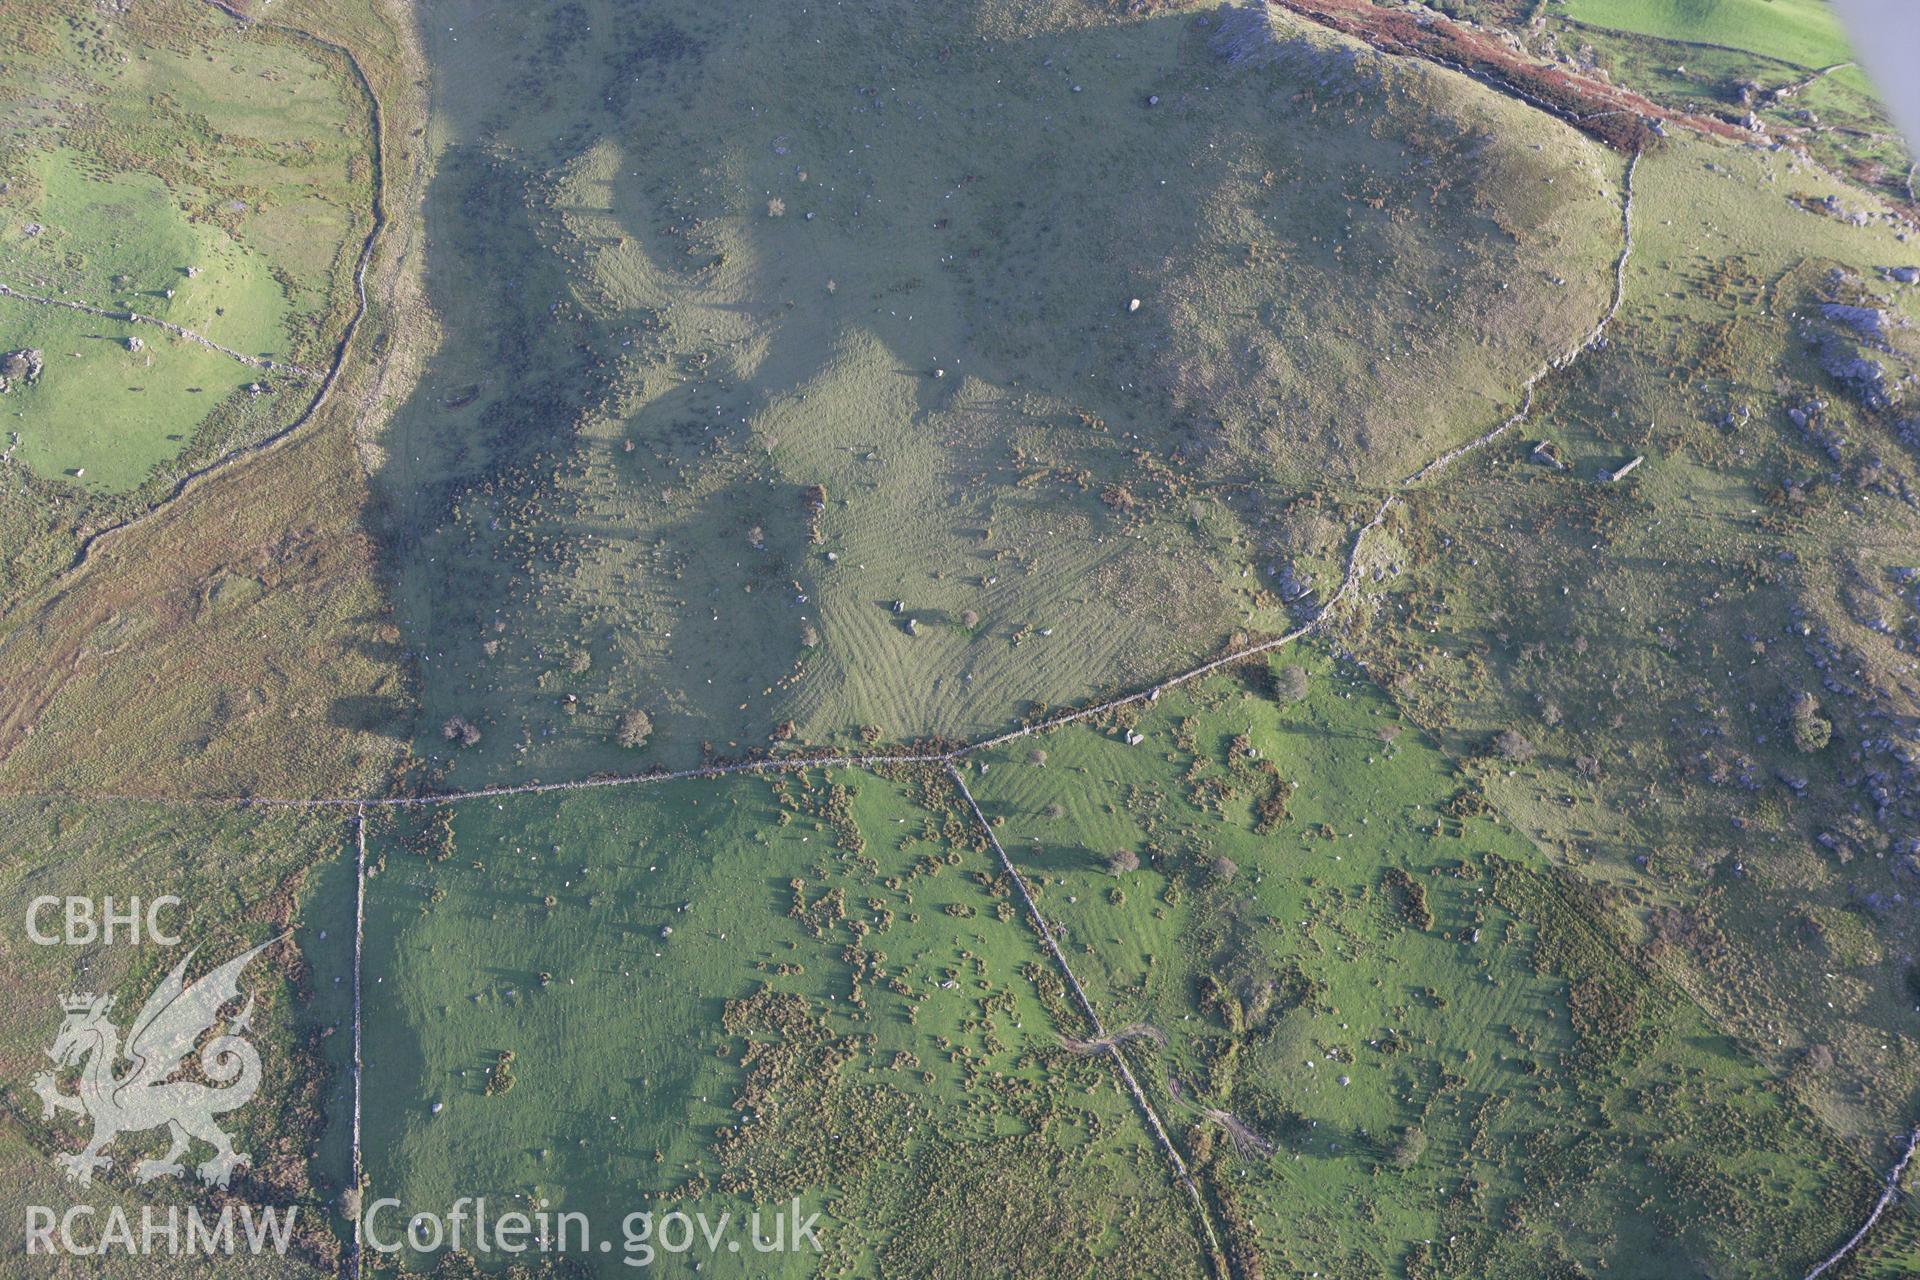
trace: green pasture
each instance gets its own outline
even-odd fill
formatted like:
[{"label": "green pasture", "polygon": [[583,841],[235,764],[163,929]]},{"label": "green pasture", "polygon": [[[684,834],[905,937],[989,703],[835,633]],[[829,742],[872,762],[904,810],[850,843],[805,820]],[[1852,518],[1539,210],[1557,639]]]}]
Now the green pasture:
[{"label": "green pasture", "polygon": [[1565,11],[1571,16],[1594,25],[1671,39],[1721,45],[1817,69],[1850,59],[1845,32],[1827,0],[1567,0]]},{"label": "green pasture", "polygon": [[[1100,1256],[1113,1274],[1186,1274],[1198,1261],[1192,1231],[1157,1153],[1105,1065],[1063,1052],[1059,985],[937,774],[893,781],[841,773],[702,782],[461,805],[383,835],[370,893],[366,964],[370,1196],[400,1199],[400,1220],[463,1195],[538,1198],[609,1229],[632,1211],[772,1209],[797,1196],[822,1212],[826,1256],[663,1256],[660,1267],[676,1275],[700,1260],[706,1274],[802,1274],[881,1265],[937,1271],[959,1257],[1003,1260],[996,1274],[1080,1274]],[[987,1206],[948,1195],[946,1179],[980,1177],[994,1196],[993,1229],[969,1240]],[[1114,1218],[1105,1196],[1139,1200],[1141,1213]],[[619,1275],[614,1259],[575,1259]]]},{"label": "green pasture", "polygon": [[[1309,669],[1309,695],[1290,705],[1265,696],[1266,669],[1162,698],[1140,716],[1052,734],[984,758],[970,778],[1003,842],[1030,877],[1109,1026],[1150,1023],[1169,1038],[1165,1050],[1138,1038],[1130,1051],[1180,1122],[1212,1192],[1268,1266],[1303,1273],[1537,1275],[1547,1260],[1597,1273],[1668,1277],[1678,1257],[1713,1275],[1773,1276],[1781,1258],[1809,1258],[1844,1236],[1873,1182],[1849,1150],[1679,990],[1644,968],[1583,895],[1480,799],[1478,789],[1353,666],[1294,650],[1274,661]],[[1239,1150],[1207,1107],[1230,1113],[1273,1145],[1270,1154]],[[1277,785],[1287,790],[1283,818],[1260,810]],[[1138,859],[1138,870],[1112,868],[1116,852]]]}]

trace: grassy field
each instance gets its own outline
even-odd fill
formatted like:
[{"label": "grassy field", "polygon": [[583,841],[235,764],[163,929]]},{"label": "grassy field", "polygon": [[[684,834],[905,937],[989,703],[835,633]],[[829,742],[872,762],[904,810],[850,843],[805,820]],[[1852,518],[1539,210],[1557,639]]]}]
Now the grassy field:
[{"label": "grassy field", "polygon": [[0,29],[12,51],[0,76],[0,115],[9,135],[0,152],[0,282],[17,292],[106,310],[112,318],[0,297],[0,352],[39,350],[44,372],[31,384],[18,379],[0,403],[8,479],[0,526],[22,550],[0,581],[0,600],[16,599],[60,564],[85,529],[126,518],[165,494],[181,476],[285,426],[311,402],[315,380],[245,363],[151,324],[129,323],[127,312],[174,324],[246,356],[323,369],[331,363],[354,302],[351,275],[372,219],[369,103],[344,60],[314,42],[234,24],[206,3],[172,0],[83,15],[22,4],[0,5]]},{"label": "grassy field", "polygon": [[[1164,1051],[1141,1039],[1132,1048],[1185,1130],[1186,1147],[1252,1266],[1294,1274],[1537,1275],[1556,1265],[1572,1274],[1773,1276],[1783,1261],[1820,1257],[1871,1197],[1872,1175],[1747,1053],[1594,918],[1583,888],[1557,874],[1358,668],[1290,651],[1309,674],[1300,701],[1275,702],[1270,668],[1162,699],[1149,712],[989,757],[971,784],[1065,940],[1067,955],[1111,1026],[1147,1022],[1168,1035]],[[1226,1114],[1272,1145],[1271,1154],[1233,1143]]]},{"label": "grassy field", "polygon": [[[13,697],[0,706],[0,787],[11,794],[65,790],[143,796],[351,793],[377,789],[393,767],[414,710],[388,603],[376,582],[360,416],[407,379],[404,359],[375,360],[411,303],[404,228],[368,264],[372,309],[334,391],[299,432],[232,468],[186,482],[182,470],[211,466],[228,446],[203,432],[140,488],[110,499],[9,463],[0,521],[10,531],[0,618],[0,664]],[[139,249],[138,272],[161,272],[175,299],[139,297],[143,315],[177,304],[218,341],[325,365],[341,334],[376,169],[365,77],[404,140],[419,105],[407,21],[376,3],[298,15],[294,27],[238,27],[205,4],[175,4],[75,21],[0,5],[21,52],[1,73],[78,89],[112,81],[111,106],[90,106],[56,130],[57,95],[7,101],[31,123],[8,145],[6,199],[33,202],[45,193],[22,173],[60,174],[62,198],[105,217],[120,191],[146,192],[143,220],[113,223],[88,244],[49,224],[32,240],[66,247],[35,259],[35,288],[113,304],[126,250]],[[310,383],[275,416],[266,410],[280,392],[240,397],[255,440],[307,410]],[[230,270],[234,281],[263,273],[269,286],[229,305],[215,287]],[[176,232],[213,254],[189,277],[166,238]],[[76,315],[1,298],[0,317]],[[273,345],[249,343],[244,326],[278,315]],[[115,359],[141,360],[172,340],[142,325],[148,350]],[[158,106],[137,112],[128,84],[149,88]],[[52,387],[62,353],[55,347],[36,394]],[[411,140],[393,144],[400,172],[411,172]]]},{"label": "grassy field", "polygon": [[[134,488],[159,463],[175,454],[213,405],[240,398],[262,373],[216,352],[146,326],[9,300],[0,348],[51,350],[51,370],[8,400],[21,461],[44,477],[84,471],[86,484],[110,492]],[[255,345],[281,329],[288,309],[262,258],[248,257],[215,225],[194,226],[156,175],[100,172],[71,151],[47,151],[30,172],[42,195],[20,213],[42,229],[22,239],[11,285],[40,292],[62,264],[77,267],[73,295],[84,300],[113,299],[133,311],[169,320],[228,345]],[[285,355],[278,350],[256,350],[251,355]]]},{"label": "grassy field", "polygon": [[[49,363],[42,382],[0,399],[26,444],[8,450],[0,524],[7,552],[0,619],[1,717],[0,881],[15,922],[40,893],[180,895],[187,945],[203,948],[200,962],[292,930],[262,976],[254,1027],[267,1075],[236,1136],[256,1162],[232,1187],[249,1202],[299,1206],[301,1231],[288,1261],[107,1258],[76,1264],[97,1275],[339,1275],[348,1162],[346,1065],[354,887],[345,814],[182,805],[185,795],[374,788],[393,773],[409,702],[363,522],[368,495],[356,448],[355,405],[387,375],[365,359],[351,365],[309,434],[184,491],[150,518],[98,542],[84,567],[62,578],[81,537],[143,511],[183,473],[284,425],[308,398],[249,397],[243,414],[207,405],[185,425],[191,438],[157,445],[177,424],[151,400],[122,403],[109,377],[83,415],[75,398],[81,362],[155,359],[149,392],[204,348],[176,346],[157,329],[96,322],[75,332],[144,336],[145,351],[41,337],[75,313],[0,299],[0,327],[29,324]],[[159,4],[73,15],[0,4],[8,41],[0,100],[11,127],[0,156],[7,285],[172,318],[242,351],[325,362],[340,336],[353,256],[367,227],[372,161],[366,102],[337,55],[289,34],[235,29],[205,4]],[[0,942],[9,976],[0,1050],[7,1063],[0,1157],[10,1187],[5,1212],[17,1228],[27,1204],[208,1205],[197,1185],[133,1186],[127,1160],[78,1195],[50,1163],[79,1133],[67,1122],[44,1123],[28,1082],[59,1019],[58,993],[104,989],[135,1010],[174,956],[157,947],[32,947],[17,923]],[[173,459],[118,496],[105,491],[111,463],[84,459],[86,481],[36,471],[19,425],[57,400],[77,431],[119,426],[115,447],[160,450]],[[328,7],[315,24],[327,37],[350,41],[397,128],[410,128],[406,31],[378,4]],[[406,300],[395,258],[373,261],[375,311]],[[239,364],[221,356],[195,400],[209,398]],[[115,1155],[149,1154],[142,1139],[125,1138]],[[102,792],[166,798],[152,805],[104,798]]]},{"label": "grassy field", "polygon": [[[1238,35],[1171,14],[1115,22],[1065,5],[791,13],[732,25],[697,7],[474,10],[427,29],[437,82],[429,296],[450,325],[386,442],[396,582],[407,628],[432,637],[423,690],[429,734],[457,716],[482,732],[464,752],[423,741],[455,782],[561,776],[747,750],[778,736],[818,742],[978,733],[1026,711],[1141,679],[1283,619],[1269,585],[1278,539],[1244,514],[1249,483],[1297,494],[1331,482],[1387,479],[1496,420],[1533,368],[1572,343],[1604,310],[1618,238],[1619,160],[1580,135],[1464,80],[1377,56],[1283,19]],[[643,750],[616,745],[619,722],[637,708],[655,728]],[[485,85],[525,86],[509,116]],[[1338,525],[1304,555],[1342,555]]]},{"label": "grassy field", "polygon": [[1755,118],[1774,136],[1804,150],[1822,166],[1885,199],[1911,200],[1908,182],[1914,158],[1877,101],[1873,87],[1859,70],[1850,66],[1818,75],[1796,62],[1717,45],[1692,43],[1683,38],[1644,35],[1566,19],[1553,9],[1539,28],[1527,28],[1530,47],[1538,54],[1558,54],[1605,69],[1616,83],[1626,85],[1677,111],[1704,111],[1735,119]]},{"label": "grassy field", "polygon": [[[1776,160],[1676,147],[1642,163],[1636,257],[1617,340],[1547,394],[1539,433],[1499,450],[1453,487],[1421,496],[1394,529],[1410,570],[1372,608],[1367,646],[1379,679],[1460,758],[1484,757],[1496,732],[1511,727],[1540,750],[1513,775],[1487,782],[1503,809],[1597,879],[1620,890],[1636,929],[1656,930],[1664,907],[1723,922],[1729,947],[1754,949],[1749,972],[1708,960],[1708,936],[1687,934],[1673,951],[1711,969],[1696,976],[1704,1001],[1739,1020],[1785,1071],[1812,1043],[1840,1045],[1844,1067],[1806,1082],[1855,1127],[1874,1133],[1907,1110],[1908,1053],[1900,920],[1870,904],[1906,890],[1893,844],[1911,800],[1875,724],[1909,714],[1911,607],[1896,591],[1909,557],[1911,455],[1883,411],[1863,408],[1821,370],[1819,314],[1836,290],[1875,290],[1876,264],[1903,260],[1894,226],[1856,227],[1793,202],[1829,190],[1828,179]],[[1850,998],[1824,988],[1835,969],[1816,925],[1795,939],[1778,932],[1814,904],[1874,920],[1892,944],[1871,956]],[[1792,742],[1790,706],[1802,692],[1817,699],[1836,728],[1834,747],[1802,752]],[[1637,454],[1648,458],[1631,485],[1605,486],[1597,473]],[[1558,473],[1527,456],[1537,438],[1550,439],[1569,469]],[[1898,340],[1876,355],[1896,378],[1902,362]],[[1887,295],[1891,315],[1914,315],[1910,296]],[[1878,803],[1864,775],[1891,768]]]},{"label": "grassy field", "polygon": [[[1528,1276],[1552,1264],[1633,1276],[1670,1276],[1675,1256],[1713,1276],[1772,1276],[1781,1258],[1812,1261],[1848,1232],[1876,1191],[1875,1172],[1737,1037],[1726,1034],[1575,878],[1556,871],[1360,669],[1295,651],[1306,684],[1296,699],[1276,663],[1160,700],[1149,712],[1046,735],[968,765],[968,779],[1108,1028],[1150,1024],[1165,1040],[1133,1039],[1126,1052],[1199,1180],[1236,1272]],[[827,1273],[928,1272],[961,1254],[1004,1275],[1169,1274],[1200,1259],[1198,1237],[1128,1102],[1095,1059],[1062,1051],[1063,1037],[1088,1034],[980,833],[936,772],[887,779],[836,771],[463,804],[382,823],[369,929],[369,1132],[379,1132],[369,1194],[399,1199],[402,1217],[482,1193],[609,1222],[640,1208],[735,1212],[797,1194],[826,1214]],[[935,1187],[970,1167],[1002,1201],[989,1247]],[[1118,1195],[1146,1210],[1117,1224],[1082,1198]]]},{"label": "grassy field", "polygon": [[702,1260],[707,1275],[950,1274],[959,1262],[1000,1275],[1186,1275],[1200,1263],[1194,1225],[1107,1067],[1059,1048],[1063,992],[939,774],[891,780],[838,772],[459,806],[382,831],[380,870],[370,883],[368,1073],[371,1197],[394,1196],[406,1214],[440,1210],[459,1195],[530,1198],[589,1215],[600,1235],[637,1209],[746,1213],[800,1198],[823,1213],[824,1255],[661,1258],[673,1275]]},{"label": "grassy field", "polygon": [[[0,231],[9,286],[172,320],[246,354],[324,366],[341,336],[379,172],[387,217],[342,386],[306,431],[190,488],[61,576],[80,537],[144,509],[186,473],[291,421],[307,388],[152,329],[0,297],[0,349],[43,348],[42,380],[7,392],[0,599],[0,877],[12,899],[154,878],[186,887],[208,949],[297,929],[270,1003],[276,1101],[248,1117],[263,1190],[324,1215],[341,1203],[350,838],[346,812],[150,806],[107,796],[300,798],[571,779],[726,756],[982,736],[1065,703],[1139,686],[1296,621],[1337,586],[1358,527],[1419,464],[1491,427],[1606,311],[1621,241],[1624,158],[1513,96],[1264,11],[989,0],[731,15],[690,3],[330,5],[280,0],[252,27],[188,0],[71,15],[0,3]],[[698,779],[377,812],[366,951],[368,1194],[437,1213],[465,1194],[590,1214],[603,1239],[634,1209],[818,1208],[826,1257],[664,1257],[673,1275],[1203,1275],[1211,1229],[1231,1274],[1424,1277],[1801,1274],[1861,1222],[1920,1098],[1915,868],[1919,295],[1894,269],[1917,262],[1883,120],[1854,74],[1761,99],[1841,56],[1825,7],[1789,0],[1687,6],[1575,0],[1526,37],[1672,105],[1759,115],[1809,153],[1672,134],[1639,159],[1622,305],[1603,341],[1539,384],[1526,422],[1390,507],[1323,638],[1136,708],[970,759],[965,776],[1108,1028],[1145,1027],[1122,1051],[1203,1195],[1198,1216],[1108,1058],[1071,1048],[1089,1029],[981,828],[938,769]],[[154,958],[27,951],[9,939],[0,1166],[39,1195],[56,1135],[17,1082],[47,1037],[52,990],[150,983]],[[1911,1272],[1920,1218],[1902,1199],[1851,1265],[1862,1276]],[[338,1270],[336,1221],[288,1274]],[[575,1261],[624,1275],[619,1251]]]},{"label": "grassy field", "polygon": [[1594,25],[1677,40],[1716,44],[1790,62],[1808,69],[1827,67],[1851,58],[1843,29],[1827,0],[1566,0],[1565,11],[1571,16]]}]

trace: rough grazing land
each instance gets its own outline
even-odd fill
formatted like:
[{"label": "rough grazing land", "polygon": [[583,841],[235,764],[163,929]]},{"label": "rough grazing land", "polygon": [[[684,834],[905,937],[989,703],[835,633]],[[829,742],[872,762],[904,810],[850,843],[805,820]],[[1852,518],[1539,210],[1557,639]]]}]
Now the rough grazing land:
[{"label": "rough grazing land", "polygon": [[0,524],[12,552],[0,581],[0,600],[15,602],[69,564],[88,532],[123,522],[171,495],[182,478],[277,432],[311,404],[320,371],[333,363],[355,304],[354,272],[372,220],[371,98],[339,47],[286,31],[235,27],[202,2],[164,2],[69,12],[24,4],[0,5],[0,34],[10,52],[0,76],[0,113],[9,137],[0,157],[0,353],[36,352],[37,373],[0,373],[0,445],[9,461]]},{"label": "rough grazing land", "polygon": [[[1389,480],[1484,427],[1532,370],[1588,329],[1607,304],[1618,235],[1619,161],[1575,131],[1483,88],[1276,15],[1248,32],[1194,13],[1090,25],[1071,7],[1040,24],[990,6],[966,16],[893,6],[726,25],[697,7],[540,18],[504,9],[428,40],[449,65],[430,290],[484,322],[451,327],[394,424],[381,485],[391,488],[401,610],[434,638],[421,666],[432,728],[460,715],[483,735],[462,753],[422,743],[464,785],[666,762],[792,738],[847,744],[869,725],[890,737],[978,733],[1025,709],[1088,696],[1216,650],[1234,629],[1284,620],[1271,589],[1272,500],[1325,485]],[[539,84],[511,119],[471,85]],[[637,708],[653,721],[646,748],[618,746],[619,721]]]},{"label": "rough grazing land", "polygon": [[[1903,1188],[1919,1107],[1920,895],[1920,260],[1908,155],[1816,0],[1177,4],[1046,0],[784,6],[744,16],[689,0],[161,2],[60,12],[0,1],[0,360],[0,483],[0,898],[165,884],[194,903],[190,941],[215,955],[292,930],[262,992],[271,1078],[247,1116],[248,1196],[311,1211],[285,1276],[359,1275],[353,1207],[369,1196],[438,1211],[463,1194],[587,1213],[604,1229],[640,1206],[738,1214],[794,1199],[822,1214],[824,1254],[697,1256],[704,1275],[1529,1277],[1911,1275],[1920,1221]],[[157,954],[33,949],[6,934],[0,1149],[13,1205],[64,1194],[48,1160],[76,1137],[25,1088],[69,988],[143,994]],[[191,1194],[114,1170],[100,1193],[136,1206]],[[528,1274],[630,1273],[598,1253]]]}]

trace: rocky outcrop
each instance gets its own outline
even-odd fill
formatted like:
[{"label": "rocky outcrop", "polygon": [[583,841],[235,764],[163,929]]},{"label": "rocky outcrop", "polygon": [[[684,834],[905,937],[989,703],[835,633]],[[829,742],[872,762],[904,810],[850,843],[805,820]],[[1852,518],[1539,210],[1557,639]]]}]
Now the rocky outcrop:
[{"label": "rocky outcrop", "polygon": [[0,354],[0,393],[7,392],[15,386],[31,385],[39,380],[44,367],[43,353],[37,349],[23,349]]}]

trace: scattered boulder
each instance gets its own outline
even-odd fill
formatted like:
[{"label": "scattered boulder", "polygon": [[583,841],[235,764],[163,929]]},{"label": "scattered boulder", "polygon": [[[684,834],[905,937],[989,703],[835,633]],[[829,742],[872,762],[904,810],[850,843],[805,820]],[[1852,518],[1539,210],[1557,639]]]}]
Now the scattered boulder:
[{"label": "scattered boulder", "polygon": [[1876,308],[1837,303],[1830,303],[1822,305],[1822,311],[1826,318],[1853,330],[1861,339],[1877,343],[1885,341],[1890,318],[1886,311]]},{"label": "scattered boulder", "polygon": [[43,353],[37,349],[23,349],[0,354],[0,393],[10,389],[14,384],[31,385],[38,381],[44,366]]},{"label": "scattered boulder", "polygon": [[1880,300],[1862,292],[1858,278],[1838,269],[1830,274],[1827,290],[1854,301],[1821,301],[1817,313],[1828,325],[1809,324],[1805,329],[1805,338],[1815,350],[1821,368],[1858,403],[1869,410],[1884,410],[1891,402],[1890,375],[1876,352],[1892,358],[1897,369],[1903,362],[1893,343],[1894,330],[1908,328],[1903,316],[1876,304]]},{"label": "scattered boulder", "polygon": [[1819,356],[1822,370],[1846,389],[1865,407],[1872,409],[1884,407],[1887,402],[1885,387],[1885,372],[1879,362],[1856,352],[1824,345]]},{"label": "scattered boulder", "polygon": [[1276,586],[1283,600],[1290,604],[1311,594],[1313,590],[1312,583],[1296,567],[1291,561],[1279,565],[1274,575],[1276,579]]}]

